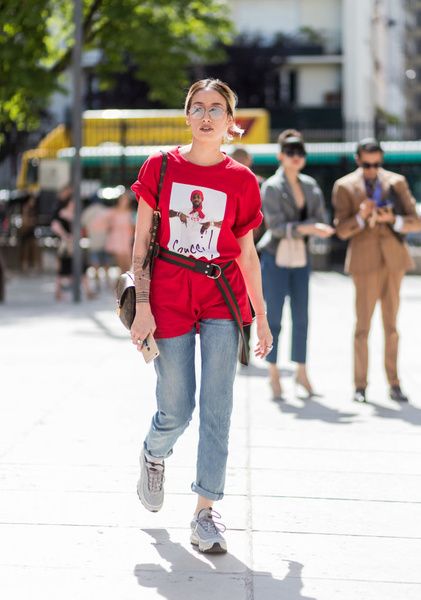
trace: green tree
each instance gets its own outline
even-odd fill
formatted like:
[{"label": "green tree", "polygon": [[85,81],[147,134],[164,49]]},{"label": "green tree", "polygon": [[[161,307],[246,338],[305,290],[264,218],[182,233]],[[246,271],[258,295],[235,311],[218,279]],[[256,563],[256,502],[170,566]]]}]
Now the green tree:
[{"label": "green tree", "polygon": [[[96,71],[104,88],[112,85],[115,74],[126,70],[129,61],[136,66],[136,77],[148,84],[151,99],[161,102],[163,106],[171,107],[178,106],[184,94],[189,65],[221,60],[221,45],[231,42],[233,31],[226,0],[90,0],[83,0],[83,22],[84,50],[96,49],[101,51],[101,59]],[[70,66],[73,43],[72,0],[34,0],[18,2],[14,0],[0,0],[0,129],[6,131],[11,125],[21,131],[35,128],[51,94],[60,88],[61,75]]]}]

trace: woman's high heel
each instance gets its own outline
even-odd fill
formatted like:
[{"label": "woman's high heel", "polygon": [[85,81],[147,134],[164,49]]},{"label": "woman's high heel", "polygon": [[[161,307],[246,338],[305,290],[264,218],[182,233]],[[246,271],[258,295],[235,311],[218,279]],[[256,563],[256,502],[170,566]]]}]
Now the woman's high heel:
[{"label": "woman's high heel", "polygon": [[313,388],[308,378],[305,368],[299,368],[296,375],[295,380],[295,384],[302,387],[307,393],[309,398],[310,397],[318,395],[315,393]]},{"label": "woman's high heel", "polygon": [[310,397],[315,395],[315,393],[311,385],[307,379],[307,381],[300,379],[296,376],[295,381],[296,386],[301,386],[307,393],[309,398]]},{"label": "woman's high heel", "polygon": [[278,399],[282,398],[282,389],[280,381],[280,377],[278,369],[276,365],[270,364],[269,367],[269,382],[272,392],[273,399]]}]

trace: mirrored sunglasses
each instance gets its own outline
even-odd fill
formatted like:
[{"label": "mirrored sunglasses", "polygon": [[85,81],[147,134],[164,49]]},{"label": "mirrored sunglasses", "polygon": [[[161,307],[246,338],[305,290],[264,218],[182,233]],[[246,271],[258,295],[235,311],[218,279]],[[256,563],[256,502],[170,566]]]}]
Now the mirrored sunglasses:
[{"label": "mirrored sunglasses", "polygon": [[190,118],[199,120],[200,119],[204,119],[206,112],[211,120],[219,120],[223,118],[226,112],[222,107],[216,106],[210,107],[207,111],[204,106],[197,105],[193,105],[189,111]]}]

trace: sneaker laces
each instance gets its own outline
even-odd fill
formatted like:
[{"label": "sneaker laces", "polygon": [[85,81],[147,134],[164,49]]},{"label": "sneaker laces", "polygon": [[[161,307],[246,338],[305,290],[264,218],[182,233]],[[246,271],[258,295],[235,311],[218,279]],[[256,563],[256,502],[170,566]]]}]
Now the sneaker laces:
[{"label": "sneaker laces", "polygon": [[148,479],[148,488],[151,493],[156,493],[161,491],[163,486],[164,478],[164,467],[162,464],[150,462],[151,461],[146,460]]},{"label": "sneaker laces", "polygon": [[[211,508],[208,509],[202,509],[197,517],[197,523],[196,528],[199,523],[207,533],[211,533],[215,534],[224,533],[226,530],[226,526],[218,521],[213,521],[215,516],[218,520],[222,516]],[[203,512],[203,516],[198,516]]]}]

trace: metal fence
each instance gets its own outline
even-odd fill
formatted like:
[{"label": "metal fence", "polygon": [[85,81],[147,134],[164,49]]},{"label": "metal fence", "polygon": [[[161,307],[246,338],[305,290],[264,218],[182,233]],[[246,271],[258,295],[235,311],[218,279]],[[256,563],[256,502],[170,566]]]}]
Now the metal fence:
[{"label": "metal fence", "polygon": [[307,142],[336,142],[357,141],[367,137],[374,137],[381,141],[411,141],[421,139],[421,128],[412,127],[402,124],[385,124],[369,122],[354,121],[345,123],[340,127],[328,128],[330,127],[314,127],[310,126],[300,127],[295,124],[282,128],[271,129],[271,141],[276,142],[279,135],[284,128],[293,127],[299,129]]}]

